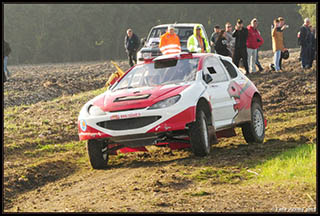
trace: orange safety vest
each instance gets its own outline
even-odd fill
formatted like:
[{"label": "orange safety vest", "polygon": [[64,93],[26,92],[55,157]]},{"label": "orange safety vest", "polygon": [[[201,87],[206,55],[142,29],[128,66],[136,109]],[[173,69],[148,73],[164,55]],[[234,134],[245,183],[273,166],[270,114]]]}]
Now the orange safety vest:
[{"label": "orange safety vest", "polygon": [[159,46],[160,50],[164,55],[167,54],[171,54],[180,53],[181,51],[180,39],[179,38],[176,34],[171,35],[169,32],[167,32],[161,36]]}]

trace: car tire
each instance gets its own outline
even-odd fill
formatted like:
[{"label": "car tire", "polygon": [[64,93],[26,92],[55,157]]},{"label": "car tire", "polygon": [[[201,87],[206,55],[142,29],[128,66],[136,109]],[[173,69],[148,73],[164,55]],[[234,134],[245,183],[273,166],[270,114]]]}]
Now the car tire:
[{"label": "car tire", "polygon": [[93,169],[103,169],[107,168],[108,161],[108,157],[109,155],[107,151],[107,143],[103,140],[91,139],[93,140],[88,140],[87,145],[87,149],[89,157],[90,163]]},{"label": "car tire", "polygon": [[253,142],[259,143],[263,143],[265,135],[265,125],[263,113],[260,103],[259,103],[255,100],[253,100],[251,107],[251,122],[247,123],[242,126],[242,132],[245,139],[247,143],[255,143]]},{"label": "car tire", "polygon": [[210,152],[211,147],[208,129],[207,119],[205,114],[203,110],[200,109],[196,114],[196,120],[191,126],[189,131],[190,135],[191,147],[193,153],[197,156],[205,156],[209,154]]}]

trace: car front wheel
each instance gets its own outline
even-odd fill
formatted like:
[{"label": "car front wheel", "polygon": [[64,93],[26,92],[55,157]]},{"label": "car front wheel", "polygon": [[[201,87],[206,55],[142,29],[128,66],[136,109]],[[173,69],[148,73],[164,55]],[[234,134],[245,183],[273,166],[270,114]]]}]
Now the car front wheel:
[{"label": "car front wheel", "polygon": [[211,147],[210,142],[208,130],[207,120],[205,114],[202,110],[198,110],[196,116],[196,120],[190,128],[190,136],[191,146],[193,153],[197,156],[205,156],[209,154],[210,152]]},{"label": "car front wheel", "polygon": [[88,140],[87,144],[87,148],[91,166],[95,169],[103,169],[107,167],[108,159],[108,155],[109,157],[107,150],[107,142],[104,140],[92,139],[94,140]]}]

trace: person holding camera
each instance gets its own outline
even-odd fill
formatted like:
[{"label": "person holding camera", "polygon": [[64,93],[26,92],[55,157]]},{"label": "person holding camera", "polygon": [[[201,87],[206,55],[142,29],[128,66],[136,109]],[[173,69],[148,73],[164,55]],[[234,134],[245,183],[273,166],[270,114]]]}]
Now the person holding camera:
[{"label": "person holding camera", "polygon": [[280,69],[280,64],[281,52],[285,50],[283,40],[283,34],[282,27],[280,27],[280,23],[279,19],[275,19],[274,22],[274,26],[271,34],[272,36],[272,44],[274,55],[274,68],[276,72],[280,72],[281,68]]},{"label": "person holding camera", "polygon": [[233,37],[235,38],[235,49],[233,57],[233,61],[236,66],[239,67],[239,62],[241,58],[246,71],[246,74],[249,74],[248,62],[247,47],[246,43],[247,41],[248,33],[248,29],[243,27],[243,21],[240,19],[238,19],[234,30],[232,36]]},{"label": "person holding camera", "polygon": [[[287,25],[286,26],[285,21],[283,17],[279,17],[278,19],[280,24],[279,29],[280,32],[282,32],[287,28],[289,28],[289,25]],[[279,62],[280,70],[282,70],[282,66],[283,52],[288,51],[286,50],[288,49],[284,48],[281,53]],[[284,38],[283,40],[283,45],[284,43]],[[283,33],[282,36],[283,38]]]},{"label": "person holding camera", "polygon": [[247,26],[248,32],[248,36],[246,44],[247,46],[248,60],[248,64],[251,68],[251,72],[255,73],[256,72],[256,68],[255,64],[256,62],[257,50],[264,42],[264,41],[260,34],[258,30],[257,31],[258,22],[256,18],[254,18],[253,20],[252,18],[251,24]]},{"label": "person holding camera", "polygon": [[[271,26],[271,30],[272,40],[273,51],[275,52],[274,58],[274,62],[278,62],[278,66],[276,66],[276,63],[272,64],[270,64],[270,67],[272,71],[278,71],[282,70],[282,59],[287,59],[289,56],[288,48],[287,50],[284,45],[283,32],[284,28],[285,29],[290,27],[287,25],[285,25],[285,22],[283,17],[280,17],[276,19],[275,18],[273,26],[272,24]],[[281,48],[279,54],[277,52],[279,48],[280,46]],[[277,61],[278,56],[279,55],[279,59]],[[279,69],[275,69],[278,67],[279,67]]]}]

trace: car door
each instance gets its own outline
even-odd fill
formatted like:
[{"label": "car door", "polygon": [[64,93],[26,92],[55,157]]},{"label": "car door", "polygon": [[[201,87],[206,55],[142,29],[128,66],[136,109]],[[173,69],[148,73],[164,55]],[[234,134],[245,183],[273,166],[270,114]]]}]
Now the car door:
[{"label": "car door", "polygon": [[230,81],[225,69],[221,62],[217,57],[213,56],[209,56],[204,60],[203,67],[203,73],[208,74],[212,77],[212,81],[207,84],[207,90],[209,94],[210,102],[212,107],[213,117],[215,121],[215,125],[216,129],[222,128],[229,125],[233,123],[232,121],[237,112],[234,109],[235,100],[232,98],[228,92],[228,89]]},{"label": "car door", "polygon": [[248,89],[252,88],[251,86],[251,82],[243,75],[241,73],[237,67],[229,60],[225,59],[221,59],[221,61],[225,67],[231,79],[230,82],[228,91],[230,95],[235,101],[236,105],[234,107],[237,113],[237,114],[234,119],[234,124],[239,124],[243,122],[246,122],[251,120],[251,98],[249,93],[249,95],[245,93]]}]

